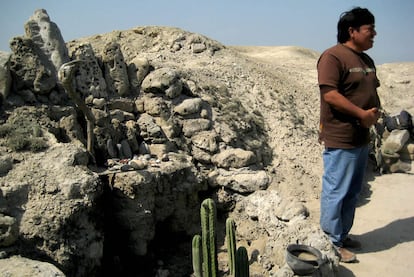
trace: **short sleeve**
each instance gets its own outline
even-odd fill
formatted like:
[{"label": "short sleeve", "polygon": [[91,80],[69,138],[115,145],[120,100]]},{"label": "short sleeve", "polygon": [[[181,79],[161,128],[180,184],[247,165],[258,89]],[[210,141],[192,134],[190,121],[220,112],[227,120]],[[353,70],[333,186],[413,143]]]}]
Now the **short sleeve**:
[{"label": "short sleeve", "polygon": [[342,73],[341,66],[339,60],[335,56],[328,52],[324,52],[321,56],[318,61],[317,65],[318,77],[318,81],[319,87],[330,87],[334,89],[338,89]]}]

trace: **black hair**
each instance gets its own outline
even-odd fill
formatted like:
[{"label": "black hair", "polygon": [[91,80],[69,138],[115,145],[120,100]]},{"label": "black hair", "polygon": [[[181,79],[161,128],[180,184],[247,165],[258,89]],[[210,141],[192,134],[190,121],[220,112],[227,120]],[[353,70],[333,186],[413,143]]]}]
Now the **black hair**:
[{"label": "black hair", "polygon": [[337,39],[339,43],[344,43],[349,40],[350,36],[348,31],[350,27],[354,28],[359,29],[360,26],[370,24],[375,24],[375,18],[373,14],[369,10],[365,8],[356,7],[349,11],[342,13],[338,22],[337,27]]}]

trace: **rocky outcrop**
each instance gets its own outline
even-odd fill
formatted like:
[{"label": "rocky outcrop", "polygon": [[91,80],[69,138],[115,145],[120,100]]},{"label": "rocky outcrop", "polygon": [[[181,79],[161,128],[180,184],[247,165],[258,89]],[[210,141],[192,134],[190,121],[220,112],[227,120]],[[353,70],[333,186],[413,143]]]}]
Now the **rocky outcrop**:
[{"label": "rocky outcrop", "polygon": [[72,60],[79,60],[83,62],[79,66],[79,73],[76,77],[76,87],[83,96],[87,98],[90,94],[95,98],[107,98],[107,87],[106,82],[101,69],[97,58],[91,45],[89,44],[81,44],[74,49],[72,53]]},{"label": "rocky outcrop", "polygon": [[[3,244],[8,241],[8,246],[15,246],[6,252],[29,256],[36,255],[46,257],[56,263],[68,275],[84,276],[95,273],[101,264],[103,245],[103,231],[99,226],[104,217],[99,212],[98,201],[102,195],[102,188],[97,174],[91,172],[84,166],[88,159],[81,158],[85,151],[69,144],[65,145],[52,145],[48,150],[26,158],[14,166],[13,170],[0,180],[1,193],[0,198],[2,203],[0,208],[4,221],[9,222],[8,228],[3,230],[10,230],[3,235],[8,235],[8,239],[3,241]],[[12,244],[17,239],[11,235],[15,232],[18,227],[18,243]],[[88,261],[80,264],[76,261]]]},{"label": "rocky outcrop", "polygon": [[10,70],[10,54],[2,51],[0,51],[0,103],[5,99],[7,98],[10,92],[10,89],[12,81]]},{"label": "rocky outcrop", "polygon": [[102,56],[102,60],[104,64],[104,74],[108,89],[110,92],[120,96],[126,96],[130,93],[128,74],[128,68],[124,60],[123,54],[118,43],[112,42],[106,45],[103,51]]},{"label": "rocky outcrop", "polygon": [[[61,89],[56,77],[57,65],[64,60],[64,50],[57,45],[49,49],[41,46],[59,33],[51,23],[45,11],[37,11],[28,26],[30,36],[13,38],[10,68],[13,84],[8,94],[4,93],[2,122],[4,126],[0,133],[0,147],[4,155],[0,156],[0,231],[2,258],[19,254],[53,263],[68,276],[97,276],[107,270],[115,276],[154,270],[153,261],[166,246],[156,243],[158,237],[166,244],[175,242],[174,236],[190,236],[199,230],[198,208],[202,198],[211,197],[217,200],[220,215],[234,214],[239,223],[240,240],[254,242],[258,237],[266,239],[266,247],[254,250],[254,243],[248,251],[260,253],[261,259],[257,261],[267,274],[283,265],[283,249],[288,241],[299,240],[322,248],[329,254],[323,235],[306,221],[307,211],[301,202],[285,201],[275,192],[269,192],[271,184],[299,183],[313,175],[294,163],[295,158],[290,156],[285,166],[283,147],[289,145],[300,151],[313,151],[309,136],[313,134],[294,109],[296,103],[291,99],[284,104],[284,93],[261,81],[276,78],[258,70],[256,65],[211,39],[174,28],[140,27],[68,42],[68,53],[72,60],[80,60],[78,71],[74,74],[74,93],[90,111],[94,117],[93,151],[86,152],[86,122],[80,111]],[[272,104],[272,124],[283,126],[276,137],[268,137],[269,126],[265,119],[266,113],[261,107]],[[170,273],[174,276],[190,275],[186,260],[183,268]],[[270,141],[283,140],[276,150],[270,147]],[[10,140],[12,130],[20,135],[20,140]],[[252,90],[267,94],[252,99]],[[185,254],[174,252],[174,257],[188,257],[187,247]],[[26,143],[17,151],[13,142]],[[50,30],[44,34],[38,30],[40,25]],[[41,141],[40,147],[28,147]]]},{"label": "rocky outcrop", "polygon": [[[13,86],[16,91],[20,91],[26,89],[30,90],[36,94],[42,95],[50,93],[53,88],[55,88],[57,80],[56,71],[54,66],[38,45],[34,43],[31,39],[23,37],[14,37],[10,43],[10,47],[13,53],[12,53],[10,61],[10,68],[13,78]],[[21,66],[23,64],[26,66]]]},{"label": "rocky outcrop", "polygon": [[30,38],[33,42],[41,48],[42,52],[46,55],[54,66],[55,72],[59,69],[61,65],[69,61],[69,57],[65,42],[61,34],[60,30],[56,24],[50,20],[49,16],[46,10],[42,9],[37,9],[34,13],[25,24],[25,31],[26,37]]}]

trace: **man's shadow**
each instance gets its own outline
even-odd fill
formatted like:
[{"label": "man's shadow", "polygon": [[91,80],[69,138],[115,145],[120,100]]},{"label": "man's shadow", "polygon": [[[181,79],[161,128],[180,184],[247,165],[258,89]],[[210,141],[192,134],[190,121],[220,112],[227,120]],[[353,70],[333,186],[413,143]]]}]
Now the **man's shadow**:
[{"label": "man's shadow", "polygon": [[392,222],[382,227],[358,236],[355,235],[355,238],[360,241],[364,242],[362,250],[358,251],[360,253],[366,253],[377,252],[389,249],[399,244],[407,242],[414,241],[414,217],[408,217],[410,218],[399,219]]},{"label": "man's shadow", "polygon": [[362,186],[362,190],[359,196],[357,207],[360,207],[369,203],[372,193],[370,182],[374,181],[376,177],[380,176],[381,174],[377,168],[375,166],[372,161],[369,161],[364,178]]}]

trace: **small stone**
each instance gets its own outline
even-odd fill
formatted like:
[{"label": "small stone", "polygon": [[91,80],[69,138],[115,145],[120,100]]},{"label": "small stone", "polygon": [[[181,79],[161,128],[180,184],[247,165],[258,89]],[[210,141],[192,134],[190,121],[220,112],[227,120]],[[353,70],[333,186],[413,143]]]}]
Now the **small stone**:
[{"label": "small stone", "polygon": [[103,109],[106,103],[106,100],[103,98],[94,98],[92,102],[94,106],[98,108],[99,109]]},{"label": "small stone", "polygon": [[13,167],[13,162],[11,158],[12,157],[6,156],[1,156],[0,159],[0,176],[3,175],[7,174]]},{"label": "small stone", "polygon": [[129,164],[133,169],[140,170],[146,168],[148,164],[147,161],[141,160],[131,160],[129,163]]},{"label": "small stone", "polygon": [[107,165],[108,167],[112,167],[116,165],[117,164],[117,160],[113,159],[107,159]]},{"label": "small stone", "polygon": [[164,162],[169,161],[169,157],[168,154],[164,154],[161,159],[161,161],[163,161]]},{"label": "small stone", "polygon": [[129,164],[125,164],[123,165],[122,165],[120,169],[121,169],[122,173],[123,172],[129,171],[133,169]]},{"label": "small stone", "polygon": [[110,157],[111,158],[116,158],[118,155],[118,148],[114,146],[116,145],[114,144],[112,139],[108,139],[107,142],[107,150]]},{"label": "small stone", "polygon": [[18,237],[18,225],[16,219],[12,217],[6,215],[0,214],[0,247],[9,246],[16,242]]},{"label": "small stone", "polygon": [[143,155],[151,153],[150,152],[148,145],[145,142],[144,140],[139,146],[139,153]]},{"label": "small stone", "polygon": [[121,143],[122,154],[122,158],[131,159],[133,155],[131,148],[127,140],[122,140]]}]

